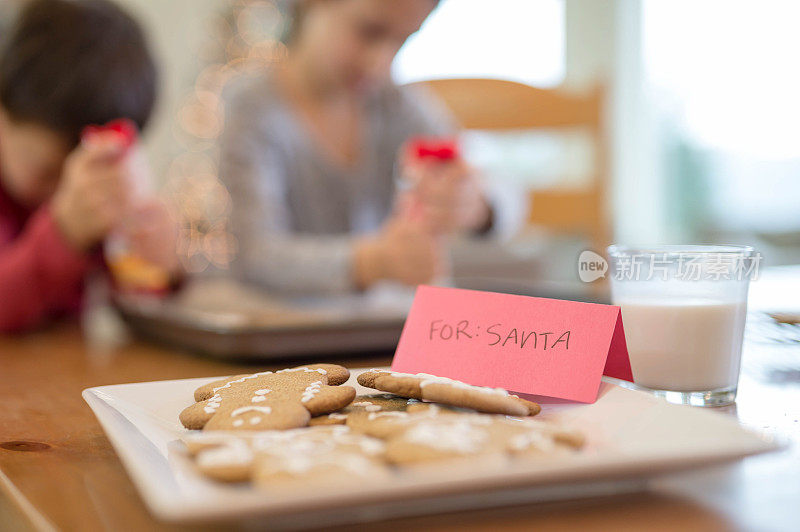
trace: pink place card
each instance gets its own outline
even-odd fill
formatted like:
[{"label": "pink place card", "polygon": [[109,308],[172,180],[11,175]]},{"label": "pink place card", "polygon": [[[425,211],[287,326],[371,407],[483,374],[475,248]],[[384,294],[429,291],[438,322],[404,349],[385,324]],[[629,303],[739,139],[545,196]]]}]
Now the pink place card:
[{"label": "pink place card", "polygon": [[504,388],[515,393],[537,395],[588,403],[596,401],[602,374],[632,382],[632,374],[625,341],[620,309],[616,306],[440,287],[419,286],[392,363],[392,370],[408,373],[425,373],[457,379],[474,385]]}]

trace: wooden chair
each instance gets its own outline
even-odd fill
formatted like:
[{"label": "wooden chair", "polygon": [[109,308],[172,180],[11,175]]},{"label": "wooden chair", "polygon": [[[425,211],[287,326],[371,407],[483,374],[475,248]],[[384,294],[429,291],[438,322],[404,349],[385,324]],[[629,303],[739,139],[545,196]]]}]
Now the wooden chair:
[{"label": "wooden chair", "polygon": [[464,129],[489,130],[529,130],[533,129],[562,130],[586,129],[591,133],[595,167],[590,184],[580,187],[557,187],[530,191],[530,223],[556,233],[585,236],[594,250],[601,251],[610,243],[610,233],[607,200],[608,179],[607,146],[605,136],[602,91],[598,89],[587,95],[577,95],[558,89],[542,89],[515,82],[491,79],[444,79],[420,82],[443,100]]}]

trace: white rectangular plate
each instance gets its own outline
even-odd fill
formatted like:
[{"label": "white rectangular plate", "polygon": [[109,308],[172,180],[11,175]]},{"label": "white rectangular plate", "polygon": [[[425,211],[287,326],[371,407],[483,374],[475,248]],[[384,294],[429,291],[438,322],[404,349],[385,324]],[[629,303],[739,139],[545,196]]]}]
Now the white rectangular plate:
[{"label": "white rectangular plate", "polygon": [[[587,447],[576,455],[544,462],[514,462],[513,467],[472,464],[468,467],[438,466],[401,474],[391,482],[344,483],[334,490],[264,491],[241,485],[221,485],[198,475],[182,452],[179,439],[188,432],[178,421],[179,412],[193,402],[194,389],[214,379],[188,379],[96,387],[85,390],[82,395],[94,412],[151,512],[157,517],[171,521],[187,521],[229,519],[257,519],[260,524],[300,526],[321,523],[347,522],[536,501],[572,498],[643,488],[647,479],[660,474],[726,462],[779,448],[775,442],[742,428],[733,417],[707,410],[668,404],[649,395],[604,382],[595,404],[545,404],[539,418],[578,428],[587,435]],[[356,370],[349,383],[360,393],[375,393],[355,383]]]}]

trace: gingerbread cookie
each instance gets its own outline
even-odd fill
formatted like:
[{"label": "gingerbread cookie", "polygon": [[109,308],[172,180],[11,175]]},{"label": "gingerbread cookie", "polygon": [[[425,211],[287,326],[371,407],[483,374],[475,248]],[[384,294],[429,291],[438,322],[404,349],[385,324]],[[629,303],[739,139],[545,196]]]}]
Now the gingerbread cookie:
[{"label": "gingerbread cookie", "polygon": [[362,482],[374,480],[387,476],[390,472],[383,459],[385,447],[383,441],[353,432],[347,427],[336,425],[325,427],[311,427],[297,431],[296,436],[284,442],[274,442],[267,445],[258,445],[253,472],[253,480],[256,485],[264,486],[294,484],[301,486],[309,483],[339,485],[346,479]]},{"label": "gingerbread cookie", "polygon": [[433,406],[413,412],[387,412],[363,413],[350,416],[347,423],[353,430],[386,440],[386,458],[389,462],[400,465],[445,459],[492,455],[502,458],[513,456],[550,456],[562,453],[569,453],[583,445],[582,436],[578,433],[545,423],[524,418],[459,412]]},{"label": "gingerbread cookie", "polygon": [[351,404],[339,411],[324,415],[312,418],[309,424],[310,426],[325,425],[342,425],[346,423],[347,417],[351,414],[359,412],[398,411],[402,411],[406,409],[409,404],[410,400],[393,394],[372,394],[357,396]]},{"label": "gingerbread cookie", "polygon": [[421,373],[417,374],[409,374],[377,369],[372,369],[358,376],[358,383],[363,386],[389,392],[404,397],[423,400],[472,409],[480,412],[521,416],[534,416],[542,410],[538,404],[508,393],[504,389],[475,386],[451,379]]},{"label": "gingerbread cookie", "polygon": [[[320,363],[304,367],[324,370],[328,380],[328,384],[332,386],[337,386],[343,384],[348,380],[350,375],[349,370],[341,366],[333,364]],[[200,402],[210,398],[215,394],[214,389],[219,388],[231,382],[240,380],[252,374],[241,374],[217,380],[200,387],[194,393],[195,401]]]},{"label": "gingerbread cookie", "polygon": [[249,441],[242,438],[230,437],[217,445],[205,446],[195,453],[195,462],[199,471],[212,479],[227,482],[241,482],[251,480],[253,463],[255,456]]},{"label": "gingerbread cookie", "polygon": [[493,440],[491,429],[493,423],[489,416],[475,415],[462,415],[422,416],[412,415],[412,419],[408,420],[404,429],[396,433],[386,440],[386,459],[392,463],[402,465],[448,459],[470,457],[481,455],[494,455],[500,458],[505,458],[504,449]]},{"label": "gingerbread cookie", "polygon": [[423,412],[431,410],[443,415],[454,414],[473,414],[478,412],[473,409],[443,404],[439,403],[423,402],[412,399],[409,399],[409,403],[406,409],[407,412],[412,413]]},{"label": "gingerbread cookie", "polygon": [[221,430],[260,430],[287,429],[307,426],[311,417],[336,411],[348,405],[356,395],[353,387],[337,385],[347,381],[349,373],[344,367],[328,364],[320,364],[280,370],[275,372],[269,371],[223,379],[202,387],[195,392],[195,396],[199,401],[183,410],[179,416],[182,424],[188,429]]},{"label": "gingerbread cookie", "polygon": [[331,426],[251,433],[240,432],[227,434],[203,433],[187,436],[184,440],[200,472],[213,479],[228,482],[235,482],[252,480],[257,484],[268,486],[274,484],[298,481],[319,483],[334,480],[341,482],[342,476],[373,477],[388,472],[382,460],[384,445],[382,441],[352,432],[345,426]]},{"label": "gingerbread cookie", "polygon": [[389,439],[402,433],[415,423],[426,418],[439,418],[440,410],[433,408],[429,408],[418,412],[398,411],[372,412],[358,412],[350,414],[346,421],[346,425],[356,432],[382,439]]}]

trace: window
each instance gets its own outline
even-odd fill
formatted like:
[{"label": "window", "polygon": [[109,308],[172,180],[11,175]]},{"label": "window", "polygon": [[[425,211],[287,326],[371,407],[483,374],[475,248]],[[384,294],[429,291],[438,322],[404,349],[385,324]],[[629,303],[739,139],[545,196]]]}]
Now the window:
[{"label": "window", "polygon": [[564,0],[443,0],[417,33],[413,35],[400,51],[393,66],[394,79],[400,84],[428,79],[466,77],[497,78],[523,82],[539,86],[555,86],[563,81],[565,69]]},{"label": "window", "polygon": [[667,144],[681,146],[681,165],[672,169],[669,182],[679,187],[678,195],[685,204],[689,196],[701,199],[694,206],[695,231],[710,226],[719,231],[787,232],[800,230],[800,212],[797,208],[797,198],[800,192],[800,71],[796,67],[800,38],[797,28],[800,4],[793,0],[768,0],[749,2],[675,0],[668,2],[648,0],[644,4],[643,54],[648,81],[662,117]]}]

